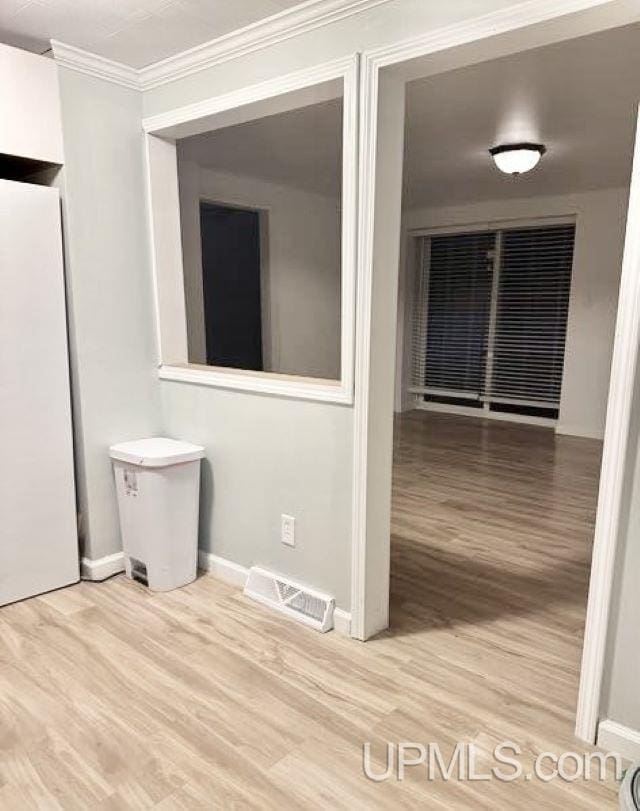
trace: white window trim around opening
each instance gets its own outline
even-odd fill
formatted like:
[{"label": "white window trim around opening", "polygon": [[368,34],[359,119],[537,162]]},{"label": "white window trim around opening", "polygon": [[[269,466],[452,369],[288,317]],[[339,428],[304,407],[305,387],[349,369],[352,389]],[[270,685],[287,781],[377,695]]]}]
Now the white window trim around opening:
[{"label": "white window trim around opening", "polygon": [[[359,56],[355,54],[161,114],[143,119],[147,186],[147,201],[155,304],[159,379],[299,399],[352,405],[354,396],[354,366],[358,129],[358,88]],[[226,125],[238,117],[243,107],[260,109],[269,103],[296,91],[313,91],[314,87],[337,80],[343,83],[343,136],[341,258],[341,367],[339,381],[267,372],[253,372],[188,363],[187,336],[177,167],[176,138]]]},{"label": "white window trim around opening", "polygon": [[[458,234],[491,231],[501,231],[517,228],[531,228],[555,225],[577,225],[577,212],[558,215],[534,216],[525,218],[499,219],[430,227],[418,227],[410,229],[406,232],[408,241],[421,244],[425,238]],[[488,408],[489,400],[485,401],[485,407],[480,409],[459,405],[425,402],[411,380],[405,380],[402,384],[415,410],[433,411],[448,414],[511,422],[516,422],[553,428],[557,428],[560,419],[504,412],[492,411]],[[407,259],[413,266],[406,269],[416,276],[412,278],[417,283],[423,274],[422,264],[424,260],[422,251],[419,247],[414,250],[406,250]],[[410,284],[408,288],[411,292],[410,299],[407,303],[408,317],[410,326],[415,316],[415,306],[416,284]],[[414,349],[410,336],[405,334],[405,347],[408,339],[408,351],[413,354]],[[571,298],[570,298],[568,319],[571,315]],[[572,266],[572,275],[576,269]]]}]

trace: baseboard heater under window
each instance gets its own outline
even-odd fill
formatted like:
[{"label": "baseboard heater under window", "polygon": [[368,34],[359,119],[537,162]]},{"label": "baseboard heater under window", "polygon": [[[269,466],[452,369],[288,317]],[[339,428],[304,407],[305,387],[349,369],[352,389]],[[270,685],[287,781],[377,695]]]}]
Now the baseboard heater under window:
[{"label": "baseboard heater under window", "polygon": [[319,631],[324,632],[333,629],[335,601],[333,597],[301,585],[260,567],[255,566],[250,569],[244,591],[247,596]]}]

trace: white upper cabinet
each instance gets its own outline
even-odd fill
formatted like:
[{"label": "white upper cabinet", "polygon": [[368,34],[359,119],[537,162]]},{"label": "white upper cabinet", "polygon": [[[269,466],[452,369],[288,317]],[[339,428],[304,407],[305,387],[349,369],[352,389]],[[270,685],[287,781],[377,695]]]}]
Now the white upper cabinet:
[{"label": "white upper cabinet", "polygon": [[0,44],[0,154],[59,164],[64,163],[57,68],[53,60],[15,48]]}]

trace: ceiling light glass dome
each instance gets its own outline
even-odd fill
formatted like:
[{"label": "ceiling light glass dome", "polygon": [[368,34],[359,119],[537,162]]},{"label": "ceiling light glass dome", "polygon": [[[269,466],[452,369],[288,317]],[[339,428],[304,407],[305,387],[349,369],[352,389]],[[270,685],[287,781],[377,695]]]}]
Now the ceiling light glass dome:
[{"label": "ceiling light glass dome", "polygon": [[545,146],[541,144],[527,143],[512,144],[496,146],[489,150],[498,169],[505,173],[515,175],[521,174],[532,170],[538,163],[546,150]]}]

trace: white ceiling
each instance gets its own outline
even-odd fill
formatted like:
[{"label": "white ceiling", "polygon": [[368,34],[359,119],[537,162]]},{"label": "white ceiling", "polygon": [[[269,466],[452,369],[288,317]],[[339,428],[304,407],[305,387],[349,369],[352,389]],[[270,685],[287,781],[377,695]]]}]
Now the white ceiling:
[{"label": "white ceiling", "polygon": [[[510,56],[431,77],[408,85],[404,205],[408,208],[506,198],[537,196],[628,185],[637,105],[640,95],[640,24]],[[337,195],[340,188],[339,161],[340,104],[333,101],[188,139],[182,142],[180,155],[213,168],[276,181],[312,191]],[[500,173],[493,165],[487,150],[495,144],[516,141],[541,141],[549,148],[536,170],[517,179]]]},{"label": "white ceiling", "polygon": [[56,39],[128,65],[139,68],[300,4],[301,0],[0,0],[0,42],[41,53],[49,49],[49,39]]},{"label": "white ceiling", "polygon": [[256,177],[324,195],[337,196],[341,186],[342,124],[342,99],[335,99],[184,139],[178,142],[180,159],[193,161],[203,166],[249,177]]},{"label": "white ceiling", "polygon": [[[640,93],[640,26],[634,25],[510,56],[422,80],[408,85],[405,178],[405,205],[409,208],[487,199],[524,197],[627,185],[629,179],[636,111]],[[518,141],[543,142],[549,150],[535,170],[516,179],[497,172],[486,151],[493,145]]]}]

